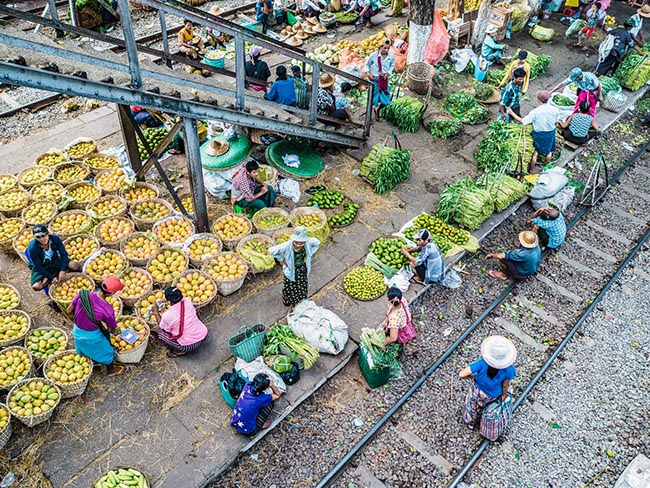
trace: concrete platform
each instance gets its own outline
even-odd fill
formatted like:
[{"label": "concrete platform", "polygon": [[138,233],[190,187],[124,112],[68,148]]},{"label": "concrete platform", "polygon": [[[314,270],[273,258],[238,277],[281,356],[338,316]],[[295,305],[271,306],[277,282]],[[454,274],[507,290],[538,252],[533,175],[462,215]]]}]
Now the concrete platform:
[{"label": "concrete platform", "polygon": [[613,488],[647,488],[650,484],[650,460],[642,454],[638,454],[634,459],[627,467],[616,482]]}]

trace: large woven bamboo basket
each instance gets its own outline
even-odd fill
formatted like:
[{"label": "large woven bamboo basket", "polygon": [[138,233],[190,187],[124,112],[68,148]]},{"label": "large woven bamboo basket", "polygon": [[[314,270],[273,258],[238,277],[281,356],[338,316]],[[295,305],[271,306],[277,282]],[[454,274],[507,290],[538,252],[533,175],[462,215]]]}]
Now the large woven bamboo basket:
[{"label": "large woven bamboo basket", "polygon": [[160,289],[154,289],[151,293],[136,303],[133,308],[136,316],[144,320],[149,326],[151,331],[152,330],[158,331],[158,324],[153,313],[153,301],[158,302],[160,313],[161,313],[168,308],[169,304],[164,297],[164,291]]},{"label": "large woven bamboo basket", "polygon": [[[132,205],[129,211],[131,219],[135,222],[136,228],[140,231],[150,231],[156,222],[173,214],[173,209],[170,203],[165,200],[160,198],[154,198],[156,199],[142,200]],[[136,215],[140,206],[146,205],[149,202],[155,202],[166,209],[166,215],[157,216],[153,218],[141,218]]]},{"label": "large woven bamboo basket", "polygon": [[[248,235],[252,232],[252,224],[249,219],[241,215],[227,214],[216,220],[213,225],[212,228],[214,234],[221,239],[225,249],[235,251],[238,243],[242,238]],[[226,221],[229,218],[234,218],[238,220],[246,230],[242,234],[235,237],[229,237],[223,232],[217,229],[218,225],[222,222]]]},{"label": "large woven bamboo basket", "polygon": [[[153,289],[154,281],[150,273],[144,269],[135,267],[131,267],[121,278],[121,279],[126,288],[116,293],[116,294],[128,308],[132,308],[136,302],[148,295]],[[131,281],[138,277],[147,282],[145,286],[141,291],[132,294],[126,295],[125,290],[128,288]]]},{"label": "large woven bamboo basket", "polygon": [[65,350],[49,357],[43,367],[43,371],[44,377],[52,381],[61,391],[62,399],[71,398],[83,394],[92,375],[93,369],[93,361],[89,358],[85,356],[80,356],[82,361],[85,361],[89,368],[89,372],[82,377],[72,382],[65,382],[57,380],[53,377],[53,371],[57,366],[56,361],[68,355],[77,354],[75,350]]},{"label": "large woven bamboo basket", "polygon": [[3,299],[0,302],[0,310],[12,310],[17,308],[20,304],[21,300],[21,296],[19,292],[16,288],[9,284],[5,283],[0,283],[0,297],[10,296],[10,299]]},{"label": "large woven bamboo basket", "polygon": [[[95,200],[87,205],[86,211],[96,223],[112,217],[118,217],[126,215],[128,207],[126,200],[116,195],[106,195]],[[102,205],[110,205],[110,208],[102,209]]]},{"label": "large woven bamboo basket", "polygon": [[[135,230],[135,223],[129,218],[121,216],[117,216],[108,218],[100,222],[95,229],[95,235],[101,244],[102,246],[115,249],[121,249],[120,246],[121,242],[133,234]],[[107,229],[111,228],[115,229],[115,226],[120,226],[121,224],[122,230],[118,232],[114,231],[112,232]]]},{"label": "large woven bamboo basket", "polygon": [[238,255],[242,256],[246,261],[248,265],[249,272],[253,274],[264,273],[272,270],[275,266],[275,259],[274,261],[274,265],[268,269],[261,269],[257,268],[253,262],[245,258],[241,253],[241,252],[249,241],[258,241],[263,242],[267,250],[275,245],[275,243],[272,238],[266,235],[262,234],[250,234],[239,241],[236,251]]},{"label": "large woven bamboo basket", "polygon": [[[210,233],[201,233],[193,235],[188,239],[183,247],[184,250],[190,260],[190,264],[199,270],[205,262],[218,254],[222,251],[222,242],[218,237]],[[200,251],[194,251],[194,246],[201,246],[200,242],[207,242],[213,243],[209,252],[204,252],[204,245],[202,248],[201,255],[196,253]]]},{"label": "large woven bamboo basket", "polygon": [[[0,384],[0,390],[10,390],[14,386],[24,379],[32,376],[35,370],[35,364],[33,356],[29,352],[25,347],[19,346],[10,346],[0,351],[0,357],[6,358],[5,354],[14,351],[21,351],[26,354],[29,359],[29,364],[18,377],[11,381],[3,380],[3,384]],[[0,367],[0,371],[4,373],[6,368]]]},{"label": "large woven bamboo basket", "polygon": [[68,252],[70,260],[78,262],[82,266],[84,265],[88,258],[90,256],[97,251],[101,247],[98,239],[94,236],[90,234],[79,234],[66,238],[63,242],[64,246]]},{"label": "large woven bamboo basket", "polygon": [[86,289],[90,292],[95,289],[95,281],[89,276],[87,274],[74,272],[75,273],[67,273],[64,279],[50,285],[48,292],[50,299],[54,301],[65,314],[68,307],[74,298],[74,296],[68,297],[62,297],[58,291],[62,284],[73,279],[77,280],[82,289]]},{"label": "large woven bamboo basket", "polygon": [[31,195],[25,190],[19,187],[14,187],[0,194],[0,212],[6,217],[14,217],[18,216],[31,200]]},{"label": "large woven bamboo basket", "polygon": [[76,160],[80,161],[84,159],[88,156],[98,151],[96,142],[92,139],[84,137],[80,137],[72,141],[64,148],[68,156],[72,160]]},{"label": "large woven bamboo basket", "polygon": [[434,69],[432,65],[424,62],[417,62],[409,65],[407,68],[407,76],[409,89],[420,95],[427,95],[431,81],[433,77]]},{"label": "large woven bamboo basket", "polygon": [[[194,207],[193,196],[191,192],[184,192],[177,194],[182,203],[187,213],[193,213]],[[171,198],[170,203],[172,204],[173,208],[176,213],[181,213],[180,209],[176,203]]]},{"label": "large woven bamboo basket", "polygon": [[[150,259],[157,253],[160,248],[160,244],[154,234],[150,232],[133,232],[132,234],[120,242],[120,251],[122,252],[132,265],[140,267],[146,266],[149,259]],[[129,249],[129,245],[136,241],[140,241],[142,239],[149,242],[153,251],[147,253],[143,252],[138,254],[137,256]]]},{"label": "large woven bamboo basket", "polygon": [[58,208],[56,202],[49,200],[32,200],[21,212],[21,218],[27,226],[31,227],[39,223],[48,224],[52,221],[57,214]]},{"label": "large woven bamboo basket", "polygon": [[102,190],[91,183],[87,181],[82,181],[73,183],[65,187],[68,193],[73,199],[69,206],[70,209],[85,210],[88,204],[96,200],[102,196]]},{"label": "large woven bamboo basket", "polygon": [[69,162],[69,158],[66,152],[63,150],[52,149],[52,150],[42,154],[35,159],[34,164],[40,166],[53,167],[57,165],[65,162]]},{"label": "large woven bamboo basket", "polygon": [[80,162],[69,162],[56,165],[53,169],[53,176],[56,181],[65,186],[88,179],[91,173],[89,168],[84,164]]},{"label": "large woven bamboo basket", "polygon": [[[93,227],[93,222],[88,213],[82,210],[68,210],[57,215],[50,223],[50,232],[58,235],[61,239],[65,239],[71,236],[81,234],[88,233]],[[63,223],[66,218],[75,218],[75,227],[63,227]]]},{"label": "large woven bamboo basket", "polygon": [[121,189],[129,188],[128,177],[128,173],[122,168],[114,168],[99,172],[95,177],[94,180],[95,185],[100,188],[105,195],[117,195]]},{"label": "large woven bamboo basket", "polygon": [[[157,254],[148,260],[146,268],[153,278],[155,283],[164,288],[170,285],[176,277],[177,277],[189,267],[189,259],[181,248],[174,248],[167,246],[161,246]],[[184,267],[182,265],[168,278],[162,276],[158,276],[154,268],[158,268],[159,272],[161,270],[161,266],[154,266],[156,261],[161,262],[157,258],[165,253],[167,250],[174,255],[183,256],[185,261]],[[166,275],[169,273],[163,273]]]},{"label": "large woven bamboo basket", "polygon": [[2,450],[7,443],[11,436],[12,432],[11,420],[11,416],[8,409],[4,404],[0,403],[0,410],[3,410],[6,415],[7,421],[6,425],[0,431],[0,450]]},{"label": "large woven bamboo basket", "polygon": [[32,186],[29,192],[32,198],[36,200],[50,200],[55,201],[57,205],[61,204],[64,198],[64,187],[59,183],[55,181],[46,181]]},{"label": "large woven bamboo basket", "polygon": [[[210,276],[214,281],[220,294],[224,296],[230,295],[240,289],[244,284],[248,271],[248,263],[240,256],[233,252],[224,252],[211,259],[204,263],[202,270]],[[231,255],[237,260],[238,264],[245,268],[245,270],[240,277],[232,279],[222,279],[217,277],[213,269],[217,264],[219,256],[228,254]]]},{"label": "large woven bamboo basket", "polygon": [[[182,292],[184,297],[190,298],[195,307],[199,309],[209,304],[216,298],[218,290],[217,286],[213,279],[206,273],[202,271],[194,269],[187,269],[173,281],[173,285],[179,288]],[[197,274],[200,278],[205,280],[204,284],[211,285],[212,290],[206,294],[207,298],[201,300],[195,293],[192,297],[186,288],[190,287],[190,291],[194,288],[188,284],[183,284],[183,279],[187,280],[192,274]]]},{"label": "large woven bamboo basket", "polygon": [[121,165],[119,160],[115,156],[99,152],[86,156],[83,160],[84,164],[86,164],[90,169],[92,175],[96,175],[100,172],[108,169],[119,168]]},{"label": "large woven bamboo basket", "polygon": [[[10,253],[13,248],[13,240],[25,230],[25,225],[23,220],[19,218],[11,218],[9,219],[0,219],[0,231],[5,237],[0,240],[0,250]],[[31,227],[29,230],[31,235]],[[12,233],[8,233],[10,229]]]},{"label": "large woven bamboo basket", "polygon": [[8,174],[0,174],[0,193],[16,187],[17,185],[17,179],[14,175]]},{"label": "large woven bamboo basket", "polygon": [[122,320],[126,319],[131,320],[137,320],[143,325],[146,332],[146,336],[143,342],[132,349],[124,350],[115,349],[117,362],[127,364],[136,364],[140,362],[146,351],[148,345],[150,334],[150,328],[144,320],[135,316],[121,316],[116,319],[118,323]]},{"label": "large woven bamboo basket", "polygon": [[259,177],[260,181],[269,185],[277,191],[278,177],[278,171],[270,165],[263,164],[259,166]]},{"label": "large woven bamboo basket", "polygon": [[23,262],[27,264],[28,260],[26,254],[26,250],[33,237],[32,228],[25,228],[17,235],[16,235],[12,241],[12,246],[14,251],[20,258]]},{"label": "large woven bamboo basket", "polygon": [[40,424],[49,420],[58,404],[60,403],[61,397],[61,391],[59,387],[54,384],[51,380],[43,378],[27,378],[15,385],[9,393],[7,400],[7,405],[10,409],[11,402],[13,401],[14,394],[24,385],[28,384],[33,381],[46,384],[55,390],[58,397],[53,406],[48,408],[46,412],[36,415],[29,416],[19,415],[14,411],[10,410],[11,415],[17,418],[21,422],[27,426],[30,427]]},{"label": "large woven bamboo basket", "polygon": [[129,206],[141,201],[159,198],[160,190],[158,186],[150,183],[136,181],[132,187],[126,188],[119,191],[118,195],[126,200]]},{"label": "large woven bamboo basket", "polygon": [[[283,209],[272,207],[266,207],[257,212],[251,219],[257,232],[271,237],[277,231],[287,228],[290,222],[290,214]],[[275,225],[265,226],[260,225],[263,219],[270,216],[277,216],[283,219],[284,223],[279,223]]]},{"label": "large woven bamboo basket", "polygon": [[[155,223],[152,228],[152,231],[162,245],[173,247],[183,247],[185,243],[195,232],[194,223],[189,219],[183,216],[177,215],[172,215]],[[171,240],[162,232],[163,227],[172,224],[183,228],[183,232],[173,236]]]},{"label": "large woven bamboo basket", "polygon": [[[98,285],[105,279],[110,276],[121,277],[123,273],[125,273],[129,267],[129,263],[125,256],[118,250],[109,248],[102,247],[93,255],[88,258],[82,269],[82,271],[92,278]],[[122,264],[118,264],[115,269],[111,270],[104,269],[99,271],[96,273],[92,271],[93,264],[95,260],[100,258],[101,255],[107,255],[109,253],[117,257],[117,262]]]},{"label": "large woven bamboo basket", "polygon": [[44,182],[52,179],[52,171],[50,168],[43,166],[31,166],[20,171],[17,176],[17,180],[20,186],[28,190],[29,189],[36,184]]},{"label": "large woven bamboo basket", "polygon": [[[40,367],[48,358],[57,353],[66,349],[70,342],[68,334],[64,329],[57,327],[51,327],[48,326],[44,327],[33,328],[24,340],[24,346],[30,353],[34,361],[35,365]],[[49,354],[41,354],[40,351],[30,349],[30,340],[33,335],[39,332],[47,333],[50,332],[59,332],[63,336],[64,340],[60,349]]]},{"label": "large woven bamboo basket", "polygon": [[330,229],[327,220],[326,214],[320,209],[312,207],[298,207],[291,212],[290,217],[291,225],[295,227],[303,225],[298,221],[300,216],[310,216],[314,215],[318,216],[319,224],[309,226],[305,226],[307,229],[307,233],[309,237],[314,237],[318,239],[322,245],[327,239],[330,233]]},{"label": "large woven bamboo basket", "polygon": [[22,342],[29,333],[31,329],[32,325],[32,320],[30,315],[22,310],[15,309],[13,310],[4,310],[0,311],[0,321],[4,321],[6,317],[10,317],[13,315],[18,315],[24,317],[27,321],[27,325],[26,330],[22,333],[17,334],[0,341],[0,348],[6,347]]}]

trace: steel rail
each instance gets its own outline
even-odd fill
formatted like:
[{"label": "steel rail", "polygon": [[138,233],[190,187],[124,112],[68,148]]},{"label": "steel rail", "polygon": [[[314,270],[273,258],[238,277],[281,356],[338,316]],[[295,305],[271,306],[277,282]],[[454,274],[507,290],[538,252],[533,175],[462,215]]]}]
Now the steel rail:
[{"label": "steel rail", "polygon": [[[29,9],[23,10],[20,11],[24,12],[37,14],[40,12],[42,12],[45,7],[44,5],[40,5],[42,6],[34,7]],[[5,21],[17,18],[12,15],[7,14],[7,15],[0,16],[0,21]],[[68,0],[61,0],[63,1],[56,2],[56,6],[59,7],[64,6],[68,4]]]},{"label": "steel rail", "polygon": [[[455,351],[464,341],[483,321],[512,291],[516,287],[516,282],[512,281],[503,291],[481,314],[449,348],[437,359],[408,391],[402,395],[389,411],[384,414],[380,419],[346,454],[317,484],[315,488],[324,488],[329,486],[341,473],[354,456],[366,446],[383,427],[388,421],[410,398],[420,387]],[[613,184],[640,156],[650,145],[648,141],[618,170],[608,183]],[[567,226],[567,230],[572,229],[591,207],[583,207],[576,215]],[[475,455],[472,459],[474,464],[481,454]],[[648,231],[644,237],[643,241],[647,240]],[[485,450],[486,446],[482,448],[481,453]],[[617,269],[616,277],[620,274]],[[591,306],[587,310],[594,310]],[[484,443],[491,443],[485,439]],[[467,470],[472,467],[468,465]]]}]

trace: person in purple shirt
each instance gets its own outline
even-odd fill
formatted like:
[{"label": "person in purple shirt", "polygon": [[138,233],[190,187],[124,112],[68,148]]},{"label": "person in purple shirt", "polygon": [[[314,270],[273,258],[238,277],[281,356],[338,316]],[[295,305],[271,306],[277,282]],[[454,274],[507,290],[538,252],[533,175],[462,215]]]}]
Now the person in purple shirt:
[{"label": "person in purple shirt", "polygon": [[[281,393],[267,375],[263,373],[259,373],[253,379],[253,381],[246,383],[237,401],[231,417],[230,425],[243,435],[251,436],[257,434],[260,430],[268,428],[270,425],[268,418],[272,410],[273,402],[281,397]],[[271,388],[272,394],[264,393],[267,388]]]},{"label": "person in purple shirt", "polygon": [[95,362],[105,366],[109,377],[125,373],[129,369],[124,366],[114,364],[115,352],[109,341],[100,328],[105,327],[110,334],[116,335],[120,333],[117,327],[114,309],[111,304],[106,301],[106,297],[123,289],[124,285],[116,276],[109,276],[101,283],[100,288],[97,292],[90,292],[82,289],[67,308],[67,314],[74,314],[74,322],[72,333],[75,343],[76,352],[91,359]]}]

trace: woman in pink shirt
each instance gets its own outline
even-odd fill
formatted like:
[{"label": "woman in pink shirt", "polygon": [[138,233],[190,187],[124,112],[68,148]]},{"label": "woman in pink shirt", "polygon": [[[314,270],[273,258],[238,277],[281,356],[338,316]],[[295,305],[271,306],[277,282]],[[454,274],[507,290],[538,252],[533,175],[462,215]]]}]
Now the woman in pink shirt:
[{"label": "woman in pink shirt", "polygon": [[170,349],[167,353],[168,357],[172,358],[185,355],[196,350],[205,342],[208,332],[207,328],[199,319],[194,306],[190,299],[184,298],[181,291],[175,287],[168,287],[165,291],[165,298],[170,304],[170,308],[161,315],[155,303],[153,307],[153,313],[159,325],[158,339]]}]

